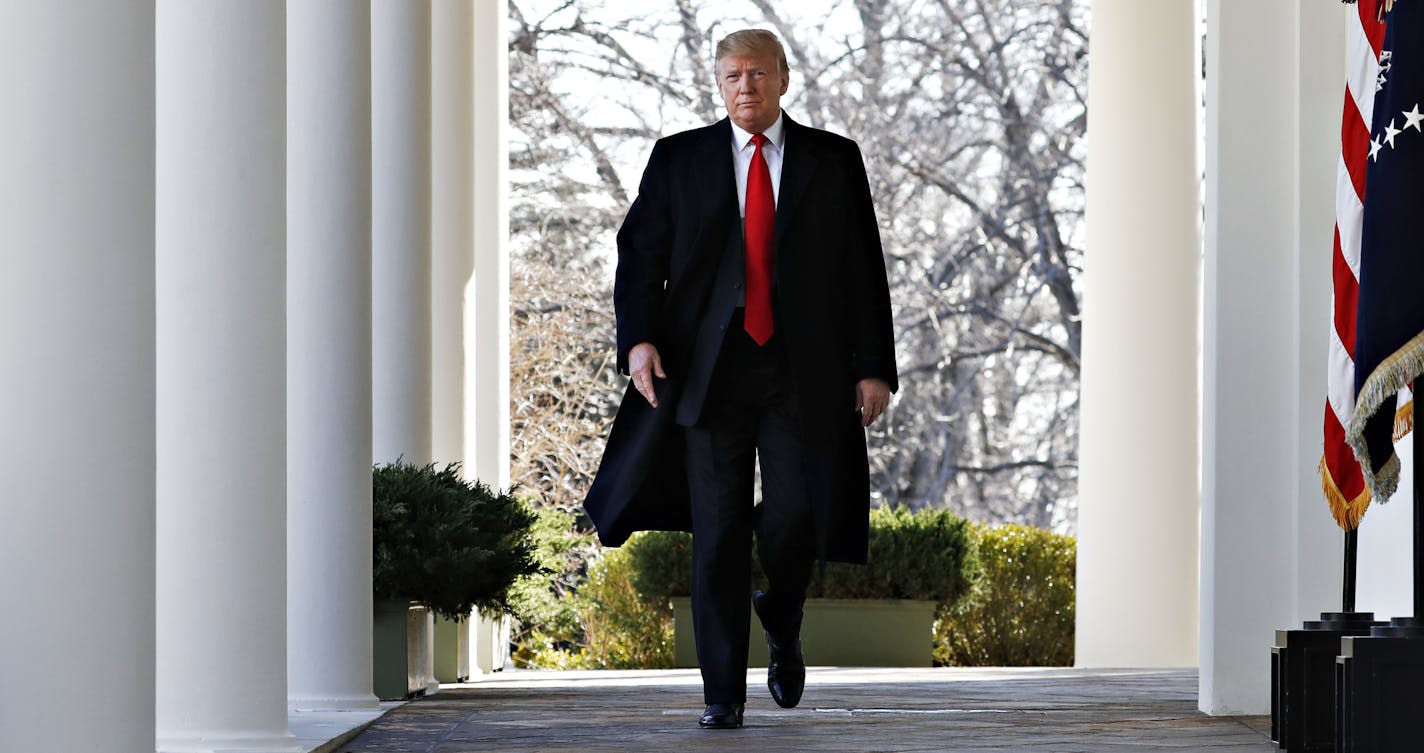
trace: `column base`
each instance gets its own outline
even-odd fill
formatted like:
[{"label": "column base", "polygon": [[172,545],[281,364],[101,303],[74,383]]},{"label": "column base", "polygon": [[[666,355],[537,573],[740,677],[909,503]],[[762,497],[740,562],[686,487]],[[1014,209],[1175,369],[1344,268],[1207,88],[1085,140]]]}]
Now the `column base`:
[{"label": "column base", "polygon": [[1276,630],[1276,645],[1271,648],[1271,740],[1287,751],[1323,752],[1335,750],[1336,728],[1335,660],[1340,651],[1340,640],[1346,636],[1367,636],[1372,628],[1386,624],[1375,620],[1372,612],[1322,613],[1320,621],[1306,621],[1301,630]]},{"label": "column base", "polygon": [[1375,627],[1369,636],[1346,637],[1341,640],[1340,654],[1336,662],[1336,685],[1338,689],[1336,752],[1341,753],[1367,753],[1416,749],[1424,734],[1424,718],[1418,714],[1418,690],[1424,686],[1424,618],[1407,617],[1393,619],[1389,626]]},{"label": "column base", "polygon": [[380,702],[374,694],[367,693],[342,696],[310,696],[296,697],[288,696],[288,711],[360,711],[376,709],[380,708]]},{"label": "column base", "polygon": [[230,737],[219,734],[196,737],[170,738],[159,737],[156,741],[156,753],[305,753],[305,748],[297,742],[295,736],[286,733],[269,736],[259,736],[235,735]]}]

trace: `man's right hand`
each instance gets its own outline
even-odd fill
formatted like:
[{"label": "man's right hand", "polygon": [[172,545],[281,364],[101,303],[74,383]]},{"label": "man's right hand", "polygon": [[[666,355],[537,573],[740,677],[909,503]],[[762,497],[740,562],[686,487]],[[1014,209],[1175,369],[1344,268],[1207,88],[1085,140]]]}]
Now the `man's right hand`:
[{"label": "man's right hand", "polygon": [[668,376],[664,371],[656,347],[649,342],[636,344],[629,352],[629,369],[633,385],[655,409],[658,405],[653,380],[654,376],[664,379]]}]

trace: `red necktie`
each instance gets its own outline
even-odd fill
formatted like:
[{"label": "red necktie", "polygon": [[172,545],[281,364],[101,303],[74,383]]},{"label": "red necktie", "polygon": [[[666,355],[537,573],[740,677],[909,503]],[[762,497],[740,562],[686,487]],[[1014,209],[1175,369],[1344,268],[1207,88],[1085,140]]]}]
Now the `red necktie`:
[{"label": "red necktie", "polygon": [[753,134],[752,141],[756,147],[751,159],[747,178],[744,228],[746,249],[745,268],[746,295],[744,325],[746,331],[758,345],[764,345],[772,336],[774,329],[771,301],[771,282],[773,266],[775,223],[775,204],[770,174],[762,148],[769,140],[762,134]]}]

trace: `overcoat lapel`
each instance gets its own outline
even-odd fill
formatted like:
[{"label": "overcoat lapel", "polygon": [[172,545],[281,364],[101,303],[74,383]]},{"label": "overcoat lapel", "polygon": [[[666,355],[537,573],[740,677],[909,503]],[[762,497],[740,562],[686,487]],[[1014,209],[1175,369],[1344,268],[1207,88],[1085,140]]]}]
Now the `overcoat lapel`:
[{"label": "overcoat lapel", "polygon": [[723,228],[738,216],[734,168],[731,150],[731,132],[730,121],[724,118],[712,127],[699,146],[696,168],[700,175],[703,200],[700,235]]},{"label": "overcoat lapel", "polygon": [[783,158],[780,189],[777,204],[775,233],[777,246],[776,253],[779,260],[785,247],[783,241],[792,217],[814,174],[819,160],[809,140],[798,138],[803,127],[783,114],[786,145]]}]

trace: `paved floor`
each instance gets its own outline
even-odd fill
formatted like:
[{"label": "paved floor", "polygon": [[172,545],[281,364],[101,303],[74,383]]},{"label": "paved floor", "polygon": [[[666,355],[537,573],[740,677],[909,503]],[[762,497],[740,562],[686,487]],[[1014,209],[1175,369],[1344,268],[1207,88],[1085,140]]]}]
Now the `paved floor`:
[{"label": "paved floor", "polygon": [[509,671],[470,685],[446,686],[439,694],[396,708],[338,750],[347,753],[460,753],[482,751],[752,751],[772,753],[799,751],[954,751],[958,753],[1126,753],[1140,751],[1263,753],[1276,750],[1267,740],[1268,721],[1259,717],[1231,718],[1209,717],[1196,712],[1196,671],[1098,671],[1063,669],[911,669],[889,670],[811,668],[802,706],[788,711],[776,707],[764,690],[765,670],[749,670],[749,701],[743,730],[699,730],[695,723],[702,709],[700,683],[695,670],[574,672]]}]

